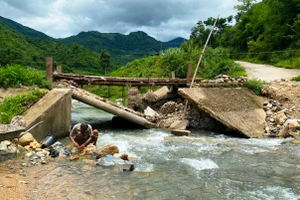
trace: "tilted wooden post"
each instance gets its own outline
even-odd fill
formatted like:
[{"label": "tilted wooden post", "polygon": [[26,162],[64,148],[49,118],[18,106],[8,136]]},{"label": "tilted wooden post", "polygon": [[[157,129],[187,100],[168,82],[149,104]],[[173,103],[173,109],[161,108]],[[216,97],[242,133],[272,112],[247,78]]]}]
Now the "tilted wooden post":
[{"label": "tilted wooden post", "polygon": [[202,58],[206,48],[211,36],[217,21],[218,21],[219,15],[218,15],[212,27],[208,37],[205,44],[203,49],[201,53],[196,67],[192,81],[190,85],[190,89],[193,85],[194,81],[196,75],[198,71],[198,69],[200,65]]},{"label": "tilted wooden post", "polygon": [[[205,44],[203,49],[200,55],[195,71],[191,82],[189,88],[192,88],[193,86],[194,80],[196,75],[202,59],[204,53],[208,43],[213,31],[217,21],[218,21],[219,15],[218,15],[212,27],[208,37]],[[184,111],[184,117],[186,114],[187,107],[188,105],[188,101],[186,101]]]},{"label": "tilted wooden post", "polygon": [[47,80],[52,81],[52,72],[53,62],[53,58],[51,57],[47,57],[46,60],[46,76]]}]

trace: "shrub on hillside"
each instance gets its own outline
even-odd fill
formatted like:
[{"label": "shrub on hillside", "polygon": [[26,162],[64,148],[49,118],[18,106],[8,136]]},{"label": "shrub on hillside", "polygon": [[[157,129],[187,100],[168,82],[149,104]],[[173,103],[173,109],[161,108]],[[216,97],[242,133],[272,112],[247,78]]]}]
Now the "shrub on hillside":
[{"label": "shrub on hillside", "polygon": [[251,90],[256,94],[258,95],[262,95],[261,91],[263,87],[266,83],[263,81],[256,79],[251,79],[247,80],[244,84],[245,86]]},{"label": "shrub on hillside", "polygon": [[7,124],[9,124],[13,116],[20,115],[33,104],[39,99],[47,93],[44,91],[38,90],[36,89],[34,90],[27,94],[18,95],[11,97],[5,98],[4,101],[0,103],[0,123]]},{"label": "shrub on hillside", "polygon": [[6,88],[11,87],[19,87],[23,85],[26,86],[31,86],[35,85],[43,88],[47,88],[49,89],[51,88],[51,84],[45,79],[45,75],[44,72],[33,69],[29,69],[19,65],[15,64],[16,65],[8,65],[4,67],[0,68],[0,87]]},{"label": "shrub on hillside", "polygon": [[300,75],[298,76],[297,76],[291,79],[294,81],[300,81]]},{"label": "shrub on hillside", "polygon": [[198,75],[203,78],[212,79],[216,77],[217,75],[222,74],[226,74],[232,77],[242,76],[246,76],[245,69],[234,63],[234,61],[230,59],[229,53],[227,49],[222,48],[218,48],[212,49],[213,48],[208,48],[203,57],[203,60],[200,67],[198,71]]}]

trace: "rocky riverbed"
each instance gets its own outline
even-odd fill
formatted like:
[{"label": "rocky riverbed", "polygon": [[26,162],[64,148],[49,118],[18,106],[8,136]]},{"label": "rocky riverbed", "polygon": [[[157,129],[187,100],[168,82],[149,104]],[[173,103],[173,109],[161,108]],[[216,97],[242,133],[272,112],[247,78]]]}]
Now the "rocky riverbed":
[{"label": "rocky riverbed", "polygon": [[[269,84],[265,85],[263,92],[264,92],[266,99],[265,106],[266,116],[266,123],[264,124],[266,137],[293,137],[298,138],[299,134],[298,125],[300,117],[300,82],[286,81],[274,81]],[[11,159],[0,163],[0,194],[5,195],[5,199],[28,199],[29,195],[28,188],[30,188],[30,194],[34,193],[34,187],[36,187],[37,180],[41,179],[47,172],[55,167],[55,160],[51,160],[47,163],[42,164],[34,164],[28,161],[26,157],[19,157],[16,159]],[[184,109],[184,103],[173,101],[170,103],[166,103],[161,108],[162,113],[167,113],[160,118],[161,122],[165,127],[171,124],[172,121],[179,116],[182,116]],[[196,127],[201,127],[203,124],[196,122],[192,116],[191,123]],[[193,112],[195,116],[199,114],[197,111],[190,109],[190,115],[191,117]],[[295,122],[294,126],[289,125],[291,121]],[[298,143],[298,140],[294,140],[294,143]],[[5,93],[6,97],[8,95],[6,91]],[[211,124],[211,122],[207,122],[207,124]]]}]

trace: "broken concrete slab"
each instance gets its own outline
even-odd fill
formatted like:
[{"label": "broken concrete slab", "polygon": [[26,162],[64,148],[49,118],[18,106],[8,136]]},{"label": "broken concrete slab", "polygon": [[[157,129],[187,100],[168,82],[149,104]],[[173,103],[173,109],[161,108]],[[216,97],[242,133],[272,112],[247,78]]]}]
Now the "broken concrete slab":
[{"label": "broken concrete slab", "polygon": [[182,88],[178,90],[179,94],[191,102],[196,105],[197,108],[207,113],[212,117],[220,122],[229,128],[248,137],[255,138],[262,138],[264,133],[263,124],[265,120],[266,115],[263,109],[263,103],[265,100],[265,98],[257,96],[253,92],[246,88]]},{"label": "broken concrete slab", "polygon": [[171,124],[169,128],[170,129],[177,129],[186,130],[186,128],[189,122],[188,120],[177,120]]}]

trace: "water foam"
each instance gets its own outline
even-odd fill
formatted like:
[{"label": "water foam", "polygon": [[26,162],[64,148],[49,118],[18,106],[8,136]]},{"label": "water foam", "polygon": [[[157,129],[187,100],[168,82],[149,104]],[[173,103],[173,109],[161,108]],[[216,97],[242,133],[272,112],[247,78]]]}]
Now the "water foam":
[{"label": "water foam", "polygon": [[300,199],[300,195],[294,194],[290,188],[285,188],[278,186],[265,186],[267,187],[262,187],[258,190],[255,191],[251,191],[247,192],[251,195],[254,195],[251,197],[255,197],[259,199],[280,199],[285,200],[283,199],[290,200],[298,200]]},{"label": "water foam", "polygon": [[214,169],[219,168],[219,166],[211,160],[209,159],[193,159],[187,158],[184,158],[180,159],[181,162],[199,171],[207,169]]}]

